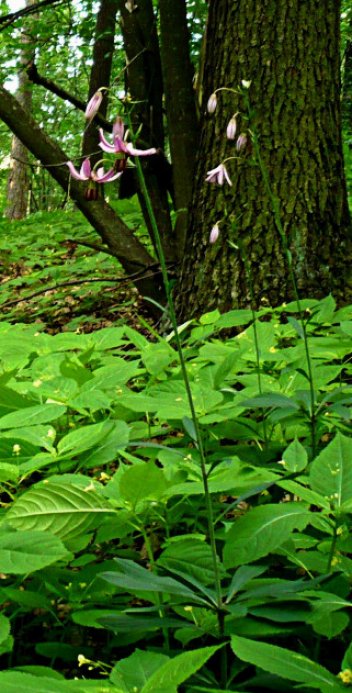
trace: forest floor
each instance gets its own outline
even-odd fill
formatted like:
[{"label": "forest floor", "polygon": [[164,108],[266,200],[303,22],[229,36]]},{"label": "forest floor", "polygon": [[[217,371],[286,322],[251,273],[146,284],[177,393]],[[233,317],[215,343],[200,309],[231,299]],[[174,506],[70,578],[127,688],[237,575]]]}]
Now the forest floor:
[{"label": "forest floor", "polygon": [[117,260],[105,252],[99,252],[85,244],[100,244],[98,239],[79,215],[75,215],[75,225],[72,227],[72,214],[65,217],[61,211],[50,213],[38,213],[25,220],[10,223],[6,220],[0,221],[0,313],[1,319],[13,323],[37,323],[52,335],[62,331],[73,331],[88,333],[101,328],[123,323],[144,331],[146,325],[144,317],[147,312],[142,300],[133,284],[124,279],[124,274]]}]

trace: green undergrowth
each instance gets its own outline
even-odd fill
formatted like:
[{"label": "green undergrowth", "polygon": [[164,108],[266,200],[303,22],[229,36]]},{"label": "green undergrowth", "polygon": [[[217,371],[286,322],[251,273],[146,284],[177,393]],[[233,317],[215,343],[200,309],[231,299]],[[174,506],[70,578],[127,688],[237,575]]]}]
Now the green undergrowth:
[{"label": "green undergrowth", "polygon": [[[0,316],[11,322],[40,323],[51,332],[57,332],[63,329],[89,331],[114,323],[119,319],[134,324],[133,316],[140,308],[137,294],[130,283],[125,281],[119,262],[106,252],[107,248],[78,211],[65,213],[62,209],[52,212],[38,212],[21,221],[0,220],[0,261],[1,269]],[[135,199],[119,201],[115,205],[130,227],[136,229],[139,239],[144,240],[141,218]],[[89,244],[101,247],[100,253]]]},{"label": "green undergrowth", "polygon": [[35,325],[0,323],[0,477],[1,491],[0,560],[2,609],[0,614],[1,690],[11,693],[99,692],[134,693],[294,691],[298,690],[339,693],[352,681],[352,656],[350,619],[352,478],[351,406],[352,402],[352,306],[337,310],[332,296],[320,301],[302,300],[313,376],[314,404],[308,379],[305,348],[295,303],[259,312],[256,323],[258,355],[251,311],[239,310],[222,315],[215,311],[183,326],[181,336],[206,455],[207,478],[212,500],[222,599],[220,610],[214,586],[214,566],[208,539],[203,485],[194,429],[172,334],[165,338],[147,337],[125,324],[85,334],[49,334]]}]

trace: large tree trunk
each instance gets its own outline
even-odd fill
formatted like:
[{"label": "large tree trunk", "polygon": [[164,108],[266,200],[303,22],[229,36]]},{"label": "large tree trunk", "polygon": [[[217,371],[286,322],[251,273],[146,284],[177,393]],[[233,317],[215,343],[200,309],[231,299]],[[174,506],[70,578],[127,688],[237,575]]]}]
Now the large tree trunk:
[{"label": "large tree trunk", "polygon": [[[29,203],[29,194],[30,184],[28,151],[21,141],[15,136],[13,136],[11,146],[11,167],[7,184],[7,205],[5,211],[5,216],[9,219],[22,219],[27,215]],[[30,111],[32,102],[32,90],[27,73],[27,67],[29,63],[33,58],[34,52],[33,38],[29,32],[28,28],[24,27],[21,36],[21,46],[20,69],[18,75],[18,82],[17,99],[24,109]],[[35,0],[26,0],[26,8],[34,4]]]},{"label": "large tree trunk", "polygon": [[[261,155],[269,175],[273,193],[279,204],[282,223],[292,252],[295,275],[301,294],[319,297],[332,291],[341,303],[352,299],[351,258],[351,227],[346,195],[341,139],[339,40],[340,3],[326,0],[226,0],[210,0],[204,79],[203,125],[194,189],[190,225],[179,294],[181,315],[200,313],[218,306],[222,309],[248,305],[250,293],[243,262],[228,241],[240,239],[251,265],[253,288],[259,304],[261,300],[276,304],[292,297],[292,287],[270,197],[249,145],[243,153],[226,164],[233,186],[205,183],[205,174],[227,158],[238,156],[234,142],[226,139],[226,126],[231,116],[238,111],[239,133],[248,130],[243,95],[222,91],[218,93],[218,106],[214,115],[205,114],[205,104],[211,93],[218,87],[238,88],[242,80],[251,80],[249,95],[255,116],[251,124],[259,134]],[[210,229],[220,221],[220,239],[213,245],[208,244]]]}]

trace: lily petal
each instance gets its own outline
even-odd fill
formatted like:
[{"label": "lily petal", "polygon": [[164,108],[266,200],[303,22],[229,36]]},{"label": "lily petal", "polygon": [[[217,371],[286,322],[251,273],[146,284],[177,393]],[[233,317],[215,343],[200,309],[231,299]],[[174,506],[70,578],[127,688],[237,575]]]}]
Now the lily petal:
[{"label": "lily petal", "polygon": [[103,168],[99,168],[96,173],[92,171],[92,178],[95,182],[100,183],[112,182],[121,176],[123,172],[115,172],[114,169],[109,169],[105,174]]},{"label": "lily petal", "polygon": [[91,166],[89,158],[87,157],[83,162],[80,171],[80,175],[85,177],[85,179],[89,179],[91,175]]},{"label": "lily petal", "polygon": [[87,176],[82,172],[83,164],[80,172],[77,171],[72,162],[68,161],[70,162],[65,162],[69,169],[72,177],[73,178],[80,181],[84,181],[89,179],[89,176]]},{"label": "lily petal", "polygon": [[123,140],[125,127],[122,118],[118,117],[117,117],[114,123],[113,128],[113,134],[114,138],[117,137]]},{"label": "lily petal", "polygon": [[157,152],[156,148],[150,148],[146,150],[142,150],[134,148],[132,144],[125,144],[125,148],[126,152],[127,153],[131,156],[147,156],[156,154]]}]

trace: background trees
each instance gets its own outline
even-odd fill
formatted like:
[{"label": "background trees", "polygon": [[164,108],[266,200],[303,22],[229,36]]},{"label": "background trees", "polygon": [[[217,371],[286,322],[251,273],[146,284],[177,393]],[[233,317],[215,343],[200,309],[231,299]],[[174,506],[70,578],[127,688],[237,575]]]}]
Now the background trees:
[{"label": "background trees", "polygon": [[[146,182],[167,260],[179,282],[179,313],[198,312],[217,305],[223,308],[248,304],[250,292],[242,258],[229,244],[239,237],[251,267],[255,293],[275,304],[290,295],[287,267],[275,221],[273,202],[279,207],[301,293],[319,295],[334,291],[340,302],[350,297],[349,273],[350,232],[341,143],[339,3],[311,3],[259,2],[239,3],[232,0],[212,0],[208,5],[209,17],[205,33],[206,2],[154,3],[148,0],[131,3],[114,0],[101,0],[96,22],[90,1],[73,3],[58,2],[41,8],[40,18],[35,24],[37,47],[35,61],[29,72],[44,105],[35,115],[52,139],[60,139],[61,150],[21,111],[8,90],[1,89],[0,116],[34,155],[72,198],[128,272],[148,271],[148,281],[137,286],[147,296],[162,301],[159,273],[151,279],[149,271],[156,263],[149,215],[133,169],[128,169],[121,179],[119,198],[137,193],[152,243],[141,243],[121,219],[115,190],[109,191],[107,201],[86,202],[83,185],[70,183],[64,161],[78,154],[78,142],[84,126],[81,114],[89,97],[100,86],[111,85],[109,110],[106,96],[94,122],[84,131],[83,155],[97,156],[99,123],[109,130],[117,109],[116,96],[129,95],[128,107],[141,144],[158,147],[158,155],[142,161]],[[205,184],[205,173],[227,157],[237,155],[236,142],[225,141],[227,120],[238,110],[238,134],[247,132],[248,144],[237,159],[228,163],[232,187]],[[219,87],[237,88],[242,79],[250,80],[250,121],[244,97],[228,92],[219,92],[219,108],[212,117],[205,111],[210,92]],[[254,127],[274,198],[270,198],[254,155],[249,129]],[[210,228],[220,220],[221,237],[213,247],[208,244]],[[2,33],[12,41],[21,18]],[[115,14],[119,20],[114,31]]]}]

